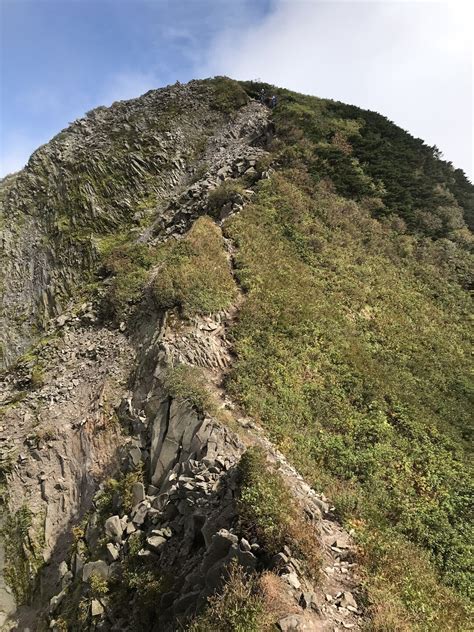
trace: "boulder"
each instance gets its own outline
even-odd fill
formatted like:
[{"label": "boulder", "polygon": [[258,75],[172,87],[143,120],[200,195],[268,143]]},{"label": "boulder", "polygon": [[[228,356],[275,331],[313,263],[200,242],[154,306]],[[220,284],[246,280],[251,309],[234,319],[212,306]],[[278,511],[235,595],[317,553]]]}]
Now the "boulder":
[{"label": "boulder", "polygon": [[239,541],[237,536],[224,529],[222,529],[213,535],[209,548],[201,565],[201,572],[204,573],[220,560],[226,558],[230,548],[232,545],[237,546]]},{"label": "boulder", "polygon": [[249,542],[245,538],[241,538],[240,542],[240,546],[243,551],[251,552],[252,548]]},{"label": "boulder", "polygon": [[351,608],[357,610],[358,606],[356,601],[351,592],[344,592],[340,598],[338,599],[337,604],[341,607],[347,608]]},{"label": "boulder", "polygon": [[136,525],[142,525],[145,521],[149,508],[149,504],[147,503],[143,503],[138,506],[138,507],[132,519],[132,522]]},{"label": "boulder", "polygon": [[119,551],[117,547],[113,544],[112,543],[108,543],[106,549],[107,547],[107,556],[109,563],[113,563],[114,562],[118,559],[119,555]]},{"label": "boulder", "polygon": [[160,535],[152,535],[148,537],[147,537],[146,541],[149,548],[157,553],[161,547],[167,542],[166,538]]},{"label": "boulder", "polygon": [[297,590],[301,588],[301,584],[296,573],[292,572],[281,576],[292,588],[293,588]]},{"label": "boulder", "polygon": [[145,498],[145,492],[143,483],[139,482],[137,482],[133,484],[132,489],[132,502],[133,506],[135,506],[139,503],[143,501]]},{"label": "boulder", "polygon": [[100,601],[96,599],[93,599],[91,603],[91,613],[92,617],[101,616],[104,612],[104,608]]},{"label": "boulder", "polygon": [[107,519],[105,522],[104,528],[106,536],[109,540],[112,540],[117,543],[121,542],[123,531],[123,526],[118,514]]},{"label": "boulder", "polygon": [[300,597],[299,603],[303,609],[311,608],[315,610],[319,610],[318,609],[316,598],[316,594],[313,592],[303,592]]},{"label": "boulder", "polygon": [[283,632],[311,632],[309,631],[315,632],[320,628],[315,626],[313,622],[306,620],[304,616],[300,615],[293,614],[287,616],[283,618],[278,621],[278,628]]}]

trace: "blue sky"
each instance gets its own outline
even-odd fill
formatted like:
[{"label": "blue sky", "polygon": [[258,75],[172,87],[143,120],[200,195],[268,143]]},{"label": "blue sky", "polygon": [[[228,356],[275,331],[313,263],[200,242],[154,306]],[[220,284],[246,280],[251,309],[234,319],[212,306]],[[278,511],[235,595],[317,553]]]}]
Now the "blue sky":
[{"label": "blue sky", "polygon": [[0,176],[22,167],[33,150],[92,107],[139,95],[147,90],[170,83],[219,74],[243,78],[259,78],[311,94],[333,98],[377,110],[431,144],[437,144],[448,158],[472,176],[472,35],[467,21],[473,17],[470,0],[447,0],[443,2],[373,1],[253,0],[0,0],[1,42]]}]

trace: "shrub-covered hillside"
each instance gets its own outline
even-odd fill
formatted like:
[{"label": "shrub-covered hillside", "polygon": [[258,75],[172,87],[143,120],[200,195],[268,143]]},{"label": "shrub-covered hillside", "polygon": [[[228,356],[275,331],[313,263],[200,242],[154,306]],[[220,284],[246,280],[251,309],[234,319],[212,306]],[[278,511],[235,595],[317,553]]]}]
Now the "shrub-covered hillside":
[{"label": "shrub-covered hillside", "polygon": [[[437,153],[378,115],[347,106],[282,91],[274,117],[277,132],[273,147],[275,174],[261,185],[252,203],[226,225],[226,232],[236,242],[238,276],[247,296],[233,333],[238,360],[228,385],[250,413],[258,417],[279,445],[317,486],[323,485],[335,500],[339,514],[356,530],[363,548],[368,574],[368,598],[374,605],[376,629],[417,629],[421,630],[464,629],[463,609],[472,584],[469,539],[469,501],[472,494],[466,449],[472,421],[472,383],[470,379],[470,303],[466,288],[472,268],[468,246],[471,235],[462,218],[469,216],[473,188],[461,173],[437,158]],[[438,222],[439,230],[433,231],[428,224]],[[261,85],[246,84],[250,91]]]},{"label": "shrub-covered hillside", "polygon": [[273,115],[280,131],[291,146],[298,147],[298,154],[315,179],[329,178],[339,194],[359,200],[368,197],[373,198],[373,212],[380,217],[397,214],[404,220],[411,231],[435,237],[446,237],[459,242],[473,238],[466,230],[466,224],[472,229],[474,225],[474,188],[461,169],[456,169],[451,163],[441,160],[439,148],[426,145],[421,139],[415,138],[380,114],[337,102],[302,95],[270,86],[251,82],[244,85],[255,96],[262,87],[269,93],[278,94],[279,106]]}]

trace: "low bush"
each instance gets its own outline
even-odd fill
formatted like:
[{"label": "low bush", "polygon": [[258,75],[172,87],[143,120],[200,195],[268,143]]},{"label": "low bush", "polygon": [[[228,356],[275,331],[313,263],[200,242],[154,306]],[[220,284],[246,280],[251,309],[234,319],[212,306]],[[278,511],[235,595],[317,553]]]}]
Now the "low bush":
[{"label": "low bush", "polygon": [[[376,529],[380,543],[390,542],[395,532],[430,560],[433,596],[420,591],[418,606],[409,595],[410,574],[393,575],[381,567],[378,582],[394,593],[407,621],[418,617],[420,628],[431,629],[429,610],[437,607],[436,617],[457,620],[464,607],[452,591],[449,600],[443,582],[462,595],[469,595],[471,553],[466,536],[470,528],[469,497],[472,493],[466,442],[472,427],[469,364],[468,298],[458,280],[459,261],[468,261],[460,247],[442,243],[399,232],[399,227],[372,218],[367,206],[338,196],[330,186],[317,185],[302,166],[294,165],[263,183],[250,203],[223,227],[236,244],[236,273],[247,295],[232,332],[237,359],[226,385],[240,404],[263,425],[271,437],[315,487],[324,490],[333,500],[345,523]],[[414,568],[417,555],[405,558]]]},{"label": "low bush", "polygon": [[105,316],[114,320],[125,319],[133,305],[137,304],[142,299],[144,287],[148,278],[148,272],[154,261],[155,251],[147,245],[131,242],[129,236],[121,235],[103,239],[101,245],[101,251],[103,259],[103,270],[107,278],[105,295],[103,304]]},{"label": "low bush", "polygon": [[212,415],[217,412],[217,404],[210,391],[207,379],[201,368],[182,364],[168,368],[164,376],[163,382],[165,387],[171,396],[187,400],[201,413],[207,412]]},{"label": "low bush", "polygon": [[99,516],[99,523],[103,523],[105,519],[118,512],[122,515],[130,513],[133,507],[133,495],[132,491],[134,483],[143,481],[143,471],[139,469],[122,475],[119,479],[111,478],[106,481],[102,490],[94,499],[95,506]]},{"label": "low bush", "polygon": [[359,535],[363,553],[361,559],[367,593],[367,610],[371,618],[371,631],[376,632],[455,632],[466,629],[466,612],[461,599],[449,589],[439,585],[439,578],[430,563],[428,556],[396,532],[392,532],[390,538],[371,527],[363,530]]},{"label": "low bush", "polygon": [[227,114],[234,112],[248,103],[248,98],[247,94],[241,85],[237,81],[224,77],[214,77],[210,82],[213,89],[214,93],[211,103],[211,107]]},{"label": "low bush", "polygon": [[178,308],[182,316],[187,317],[197,314],[213,313],[226,308],[232,301],[236,293],[236,289],[224,248],[223,238],[219,227],[208,217],[201,217],[194,224],[183,240],[168,242],[161,247],[159,253],[159,263],[155,270],[151,290],[156,304],[160,309]]},{"label": "low bush", "polygon": [[313,578],[317,577],[321,560],[320,546],[315,530],[304,517],[303,510],[297,503],[280,475],[267,462],[265,452],[260,448],[250,448],[244,453],[239,464],[240,485],[239,489],[238,512],[240,525],[244,533],[250,538],[256,537],[269,555],[273,555],[283,550],[284,546],[289,546],[294,554],[302,559]]},{"label": "low bush", "polygon": [[[38,525],[34,515],[27,506],[23,505],[14,513],[7,513],[0,532],[4,544],[5,556],[4,576],[6,582],[13,592],[17,605],[29,603],[34,590],[38,575],[44,563],[42,555],[44,542],[43,525]],[[38,529],[32,530],[34,519]]]},{"label": "low bush", "polygon": [[190,632],[262,632],[270,629],[268,613],[266,611],[264,598],[259,582],[259,578],[255,575],[247,575],[239,564],[232,563],[228,570],[229,575],[221,593],[210,597],[207,606],[202,614],[197,616],[186,629]]}]

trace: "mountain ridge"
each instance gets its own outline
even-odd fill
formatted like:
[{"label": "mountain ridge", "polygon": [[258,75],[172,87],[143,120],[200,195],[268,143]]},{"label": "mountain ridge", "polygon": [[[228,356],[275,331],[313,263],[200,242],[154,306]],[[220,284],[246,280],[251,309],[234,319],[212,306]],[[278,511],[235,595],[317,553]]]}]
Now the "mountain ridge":
[{"label": "mountain ridge", "polygon": [[[21,535],[20,517],[39,529],[44,506],[54,522],[45,541],[6,540],[7,559],[14,552],[49,591],[58,586],[49,615],[54,630],[114,625],[175,626],[205,605],[211,585],[223,598],[208,605],[222,629],[242,625],[227,618],[243,585],[248,603],[247,629],[263,630],[272,616],[282,629],[372,628],[376,630],[456,630],[467,618],[465,601],[441,581],[465,595],[469,583],[466,545],[468,481],[463,454],[469,434],[467,294],[472,237],[462,216],[471,217],[473,190],[464,175],[380,115],[258,83],[216,79],[169,87],[88,114],[35,153],[24,173],[2,181],[6,311],[2,314],[5,362],[11,365],[5,376],[3,478],[10,491],[8,524]],[[71,456],[72,469],[59,488],[50,489],[43,476],[54,460],[65,478],[58,450],[74,455],[76,434],[90,459],[111,463],[111,479],[104,473],[88,477],[83,499],[75,497],[73,477],[83,476],[81,460]],[[210,475],[223,485],[217,508],[232,499],[221,527],[195,509],[175,513],[176,499],[197,494],[206,507]],[[266,434],[309,482],[296,506],[282,487]],[[179,561],[190,546],[196,567],[182,588],[170,587],[165,577],[171,554]],[[303,537],[291,548],[289,522],[299,523],[301,507],[311,498],[306,517],[319,545]],[[114,391],[108,404],[80,404],[75,393],[93,393],[97,378]],[[24,575],[17,599],[35,603],[24,621],[46,610]],[[43,567],[39,550],[51,551],[60,535],[71,545],[71,527],[79,530],[71,554],[63,544]],[[232,570],[228,584],[219,584],[221,571],[235,557],[250,576]],[[37,508],[23,517],[19,494],[24,473],[30,480],[24,506]],[[257,435],[263,452],[234,453],[241,436],[249,450]],[[279,97],[274,111],[257,101],[260,90]],[[287,609],[271,612],[269,582]],[[203,611],[189,629],[205,629],[214,616]],[[312,589],[311,556],[325,558]],[[99,440],[125,443],[119,453],[96,446]],[[48,400],[55,427],[43,435]],[[103,564],[116,570],[125,586],[123,594]],[[110,330],[110,352],[122,349],[122,360],[106,358]],[[84,575],[82,565],[99,572],[97,582]],[[272,576],[270,555],[284,555]],[[69,359],[62,376],[57,362],[62,353]],[[115,601],[118,594],[134,615],[126,614]],[[144,538],[136,552],[129,537]],[[156,607],[145,599],[152,586]],[[222,438],[215,453],[213,431]],[[151,559],[163,576],[146,567]],[[257,477],[268,466],[267,482]],[[331,509],[321,490],[335,502]],[[323,586],[333,584],[326,599]]]}]

